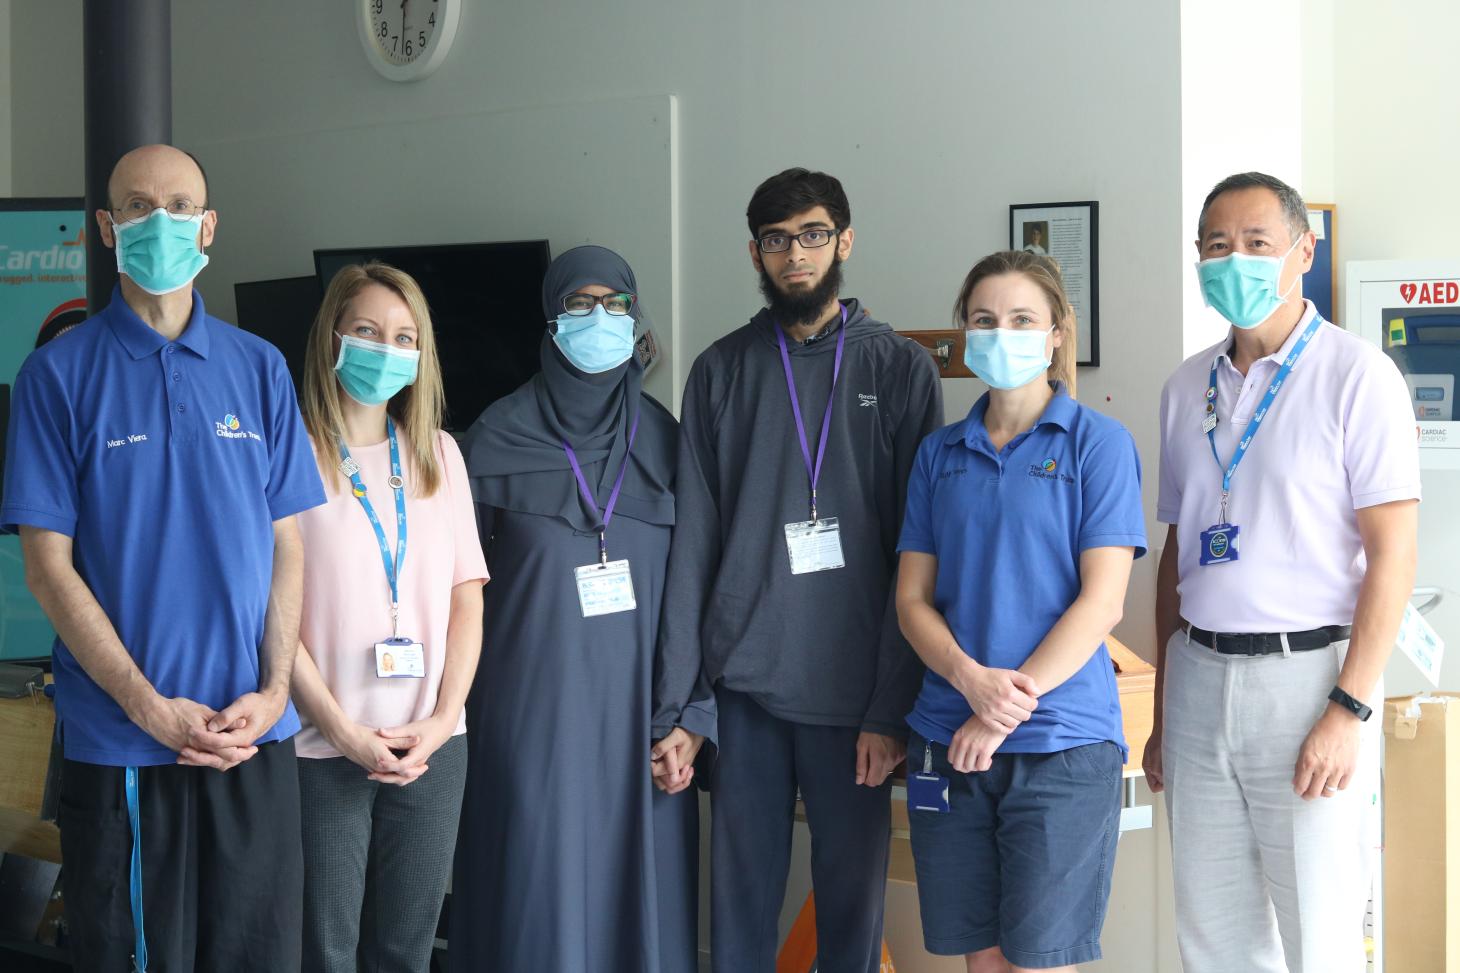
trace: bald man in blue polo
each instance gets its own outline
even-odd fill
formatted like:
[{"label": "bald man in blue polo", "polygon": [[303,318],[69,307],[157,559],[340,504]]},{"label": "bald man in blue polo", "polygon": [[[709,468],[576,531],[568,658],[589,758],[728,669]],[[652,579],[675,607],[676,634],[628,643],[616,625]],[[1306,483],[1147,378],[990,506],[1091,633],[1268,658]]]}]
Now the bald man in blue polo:
[{"label": "bald man in blue polo", "polygon": [[108,208],[95,213],[102,240],[116,252],[120,280],[106,309],[31,354],[14,381],[0,528],[21,535],[28,584],[59,635],[53,649],[58,725],[64,756],[59,815],[71,952],[78,971],[297,969],[300,963],[302,876],[298,785],[292,737],[300,726],[287,692],[298,637],[303,551],[293,515],[325,501],[283,358],[271,345],[209,316],[191,282],[207,263],[218,215],[208,208],[206,175],[193,157],[168,145],[133,149],[119,161],[110,179]]}]

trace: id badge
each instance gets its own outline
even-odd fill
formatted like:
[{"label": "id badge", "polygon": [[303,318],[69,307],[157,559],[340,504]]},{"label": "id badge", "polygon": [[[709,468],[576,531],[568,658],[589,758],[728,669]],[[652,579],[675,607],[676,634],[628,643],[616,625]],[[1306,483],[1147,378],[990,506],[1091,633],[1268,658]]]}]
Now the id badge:
[{"label": "id badge", "polygon": [[626,558],[601,564],[597,563],[575,568],[575,577],[582,614],[584,618],[635,610],[636,605],[629,562]]},{"label": "id badge", "polygon": [[784,527],[792,575],[844,568],[844,559],[840,541],[839,522],[835,517],[788,524]]},{"label": "id badge", "polygon": [[932,772],[909,774],[907,786],[907,805],[910,810],[928,811],[938,813],[950,813],[949,792],[949,780]]},{"label": "id badge", "polygon": [[375,644],[375,651],[377,676],[381,678],[422,678],[426,675],[424,661],[424,648],[422,644],[410,638],[396,637]]},{"label": "id badge", "polygon": [[1199,562],[1201,566],[1206,566],[1239,561],[1239,527],[1228,524],[1216,524],[1200,534],[1200,551]]}]

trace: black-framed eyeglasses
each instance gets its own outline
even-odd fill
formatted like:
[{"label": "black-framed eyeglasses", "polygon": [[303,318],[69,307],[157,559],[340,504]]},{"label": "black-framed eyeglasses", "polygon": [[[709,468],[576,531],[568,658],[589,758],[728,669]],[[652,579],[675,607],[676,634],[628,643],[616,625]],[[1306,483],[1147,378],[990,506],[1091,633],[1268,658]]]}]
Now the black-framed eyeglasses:
[{"label": "black-framed eyeglasses", "polygon": [[177,222],[185,222],[206,211],[206,206],[196,204],[188,197],[180,197],[172,200],[162,207],[157,207],[152,201],[137,197],[126,201],[119,207],[114,207],[110,210],[118,224],[130,224],[139,223],[149,218],[156,208],[162,208],[170,218]]},{"label": "black-framed eyeglasses", "polygon": [[591,313],[596,305],[602,305],[607,314],[623,316],[628,314],[636,301],[636,295],[628,292],[619,292],[598,297],[583,293],[573,293],[564,297],[562,303],[566,313],[575,316],[585,316]]},{"label": "black-framed eyeglasses", "polygon": [[828,245],[838,234],[840,230],[828,228],[812,228],[797,234],[773,233],[760,237],[756,242],[759,249],[762,253],[784,252],[790,249],[792,241],[799,242],[803,249],[819,248]]}]

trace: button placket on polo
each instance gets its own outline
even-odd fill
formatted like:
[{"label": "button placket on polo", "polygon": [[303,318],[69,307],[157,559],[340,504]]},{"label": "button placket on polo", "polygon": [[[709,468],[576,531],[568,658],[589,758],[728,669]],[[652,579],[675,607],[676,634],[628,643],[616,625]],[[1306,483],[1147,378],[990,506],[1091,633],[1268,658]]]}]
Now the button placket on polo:
[{"label": "button placket on polo", "polygon": [[161,350],[160,363],[167,402],[170,440],[176,442],[196,442],[198,425],[197,406],[188,377],[188,364],[177,343],[169,343]]}]

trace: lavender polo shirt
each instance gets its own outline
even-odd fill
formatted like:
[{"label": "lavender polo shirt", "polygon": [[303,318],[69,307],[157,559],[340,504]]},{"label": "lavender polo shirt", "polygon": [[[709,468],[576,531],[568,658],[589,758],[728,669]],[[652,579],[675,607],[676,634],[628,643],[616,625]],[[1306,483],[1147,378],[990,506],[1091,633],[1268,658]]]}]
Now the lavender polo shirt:
[{"label": "lavender polo shirt", "polygon": [[1222,632],[1288,632],[1351,623],[1366,563],[1356,518],[1356,509],[1421,496],[1416,424],[1407,386],[1396,365],[1376,346],[1329,323],[1323,324],[1295,365],[1232,480],[1228,520],[1240,528],[1240,560],[1206,567],[1199,565],[1200,533],[1219,521],[1222,471],[1201,428],[1212,360],[1218,360],[1216,451],[1226,465],[1275,373],[1317,311],[1308,301],[1304,315],[1280,350],[1253,363],[1245,379],[1228,358],[1231,336],[1186,360],[1168,380],[1162,392],[1158,521],[1177,525],[1179,590],[1183,618],[1197,627]]}]

